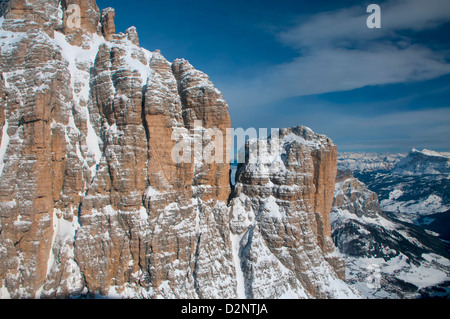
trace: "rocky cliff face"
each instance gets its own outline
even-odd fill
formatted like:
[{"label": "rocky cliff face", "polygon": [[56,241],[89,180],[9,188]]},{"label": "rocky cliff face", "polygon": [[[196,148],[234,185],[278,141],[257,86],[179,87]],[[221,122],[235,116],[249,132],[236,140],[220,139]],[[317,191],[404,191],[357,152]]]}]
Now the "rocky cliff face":
[{"label": "rocky cliff face", "polygon": [[[242,295],[255,298],[264,298],[270,290],[271,297],[308,297],[325,298],[356,297],[354,293],[344,285],[340,285],[339,278],[344,279],[343,261],[333,254],[335,246],[331,240],[329,216],[333,198],[334,183],[336,175],[336,147],[330,139],[325,136],[316,134],[306,127],[298,127],[287,129],[283,129],[269,139],[252,143],[247,146],[247,163],[239,165],[236,174],[236,182],[231,202],[232,219],[231,224],[235,249],[241,263]],[[250,157],[256,148],[260,152],[254,158]]]},{"label": "rocky cliff face", "polygon": [[224,146],[222,157],[228,156],[226,129],[231,125],[226,102],[204,73],[197,70],[185,60],[168,61],[158,52],[150,52],[140,47],[136,28],[130,28],[124,33],[115,34],[114,10],[110,8],[100,11],[94,1],[9,0],[0,21],[0,135],[0,298],[64,298],[83,294],[140,298],[224,298],[328,297],[351,296],[353,292],[339,279],[343,277],[342,261],[333,255],[329,218],[332,201],[336,164],[336,149],[330,140],[305,128],[281,131],[283,153],[273,161],[278,168],[265,175],[266,165],[244,164],[237,175],[238,182],[230,199],[229,166],[226,161],[210,161],[201,153],[182,154],[192,160],[179,162],[173,161],[174,136],[182,137],[188,144],[205,146],[213,140],[208,129],[218,130]]}]

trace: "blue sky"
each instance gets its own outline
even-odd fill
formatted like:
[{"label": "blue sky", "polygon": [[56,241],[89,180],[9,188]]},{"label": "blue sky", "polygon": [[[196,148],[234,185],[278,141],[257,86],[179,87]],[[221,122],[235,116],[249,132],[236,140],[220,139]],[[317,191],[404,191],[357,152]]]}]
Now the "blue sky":
[{"label": "blue sky", "polygon": [[[132,25],[137,27],[142,47],[151,50],[159,49],[170,62],[176,58],[185,58],[198,69],[207,73],[228,102],[233,127],[277,128],[299,125],[305,125],[332,138],[340,151],[406,152],[413,147],[450,151],[450,32],[450,0],[320,1],[208,0],[139,1],[135,0],[96,0],[101,9],[110,6],[116,9],[116,32],[122,32]],[[371,2],[381,6],[381,29],[368,29],[366,8]]]}]

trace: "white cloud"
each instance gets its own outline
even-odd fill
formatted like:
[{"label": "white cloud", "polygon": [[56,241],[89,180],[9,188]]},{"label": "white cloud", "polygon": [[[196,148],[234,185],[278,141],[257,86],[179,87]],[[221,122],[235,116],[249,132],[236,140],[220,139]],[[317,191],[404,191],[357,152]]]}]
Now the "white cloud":
[{"label": "white cloud", "polygon": [[336,11],[321,13],[299,22],[297,25],[279,34],[280,40],[286,44],[296,48],[303,49],[310,47],[319,48],[317,47],[328,46],[345,45],[349,43],[354,44],[359,41],[366,46],[367,42],[395,35],[396,31],[409,30],[418,31],[430,29],[450,20],[450,5],[448,0],[398,0],[396,1],[387,1],[381,5],[381,29],[370,29],[366,27],[366,20],[369,14],[365,10],[365,6],[357,6]]},{"label": "white cloud", "polygon": [[377,85],[395,83],[407,81],[426,80],[450,73],[450,66],[443,58],[427,48],[417,45],[412,45],[402,49],[390,44],[373,45],[371,50],[364,50],[358,49],[348,50],[340,48],[325,48],[310,55],[298,58],[292,62],[275,68],[278,78],[274,78],[277,83],[276,87],[283,91],[286,96],[296,96],[350,90],[370,85]]},{"label": "white cloud", "polygon": [[299,57],[288,63],[276,66],[266,71],[266,73],[254,78],[237,80],[231,83],[221,85],[229,104],[246,108],[255,107],[287,98],[298,96],[350,90],[372,85],[379,85],[432,79],[450,73],[450,66],[441,55],[425,47],[418,45],[409,45],[403,49],[391,44],[376,44],[369,50],[333,48],[324,48],[306,56]]},{"label": "white cloud", "polygon": [[252,78],[245,78],[221,86],[231,105],[248,108],[295,96],[307,95],[350,90],[370,85],[379,85],[431,79],[450,73],[450,66],[443,52],[436,52],[422,45],[416,44],[398,34],[398,30],[422,30],[436,27],[450,19],[450,7],[449,0],[403,0],[399,1],[389,1],[381,4],[382,29],[369,29],[366,25],[367,13],[363,5],[331,12],[321,13],[299,22],[296,26],[278,34],[279,40],[299,51],[299,56],[290,62],[267,69],[265,73],[256,75]]}]

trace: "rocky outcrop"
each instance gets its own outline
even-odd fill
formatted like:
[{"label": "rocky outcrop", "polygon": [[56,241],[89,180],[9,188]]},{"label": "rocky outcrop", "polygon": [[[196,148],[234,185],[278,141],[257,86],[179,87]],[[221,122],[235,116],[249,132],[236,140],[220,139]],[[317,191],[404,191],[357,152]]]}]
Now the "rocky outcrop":
[{"label": "rocky outcrop", "polygon": [[3,15],[5,19],[2,26],[3,30],[18,32],[27,32],[25,31],[38,28],[46,33],[51,37],[53,36],[54,30],[62,29],[61,10],[58,5],[60,1],[54,0],[36,0],[32,1],[20,0],[10,0],[3,3],[4,9]]},{"label": "rocky outcrop", "polygon": [[63,298],[88,294],[137,298],[209,298],[346,297],[354,295],[339,278],[343,278],[340,260],[333,253],[329,219],[336,168],[336,146],[327,138],[302,127],[281,130],[280,153],[266,162],[249,163],[240,166],[234,191],[230,190],[228,157],[230,120],[227,105],[206,74],[197,70],[186,60],[167,61],[159,51],[151,52],[139,47],[139,38],[135,27],[116,35],[113,9],[99,10],[94,0],[30,1],[10,0],[5,8],[0,30],[0,134],[0,298]]},{"label": "rocky outcrop", "polygon": [[101,22],[102,26],[102,30],[104,38],[108,41],[112,40],[113,36],[115,33],[115,25],[114,21],[115,17],[115,11],[114,9],[109,7],[110,8],[103,9],[102,14]]},{"label": "rocky outcrop", "polygon": [[[322,298],[331,297],[355,296],[352,291],[344,287],[336,288],[334,284],[344,277],[342,260],[333,255],[334,247],[330,235],[329,208],[333,200],[334,181],[336,176],[336,147],[330,139],[325,136],[316,134],[306,127],[297,127],[289,129],[283,129],[269,139],[247,144],[246,152],[247,164],[239,164],[236,174],[236,182],[231,202],[232,219],[231,223],[242,273],[243,287],[246,296],[254,298],[270,297],[277,298],[289,296]],[[252,157],[258,149],[257,155]]]},{"label": "rocky outcrop", "polygon": [[359,217],[364,216],[375,218],[381,213],[381,210],[377,194],[369,190],[366,185],[353,176],[352,172],[338,170],[338,171],[333,202],[333,208],[336,209],[346,210]]},{"label": "rocky outcrop", "polygon": [[[96,0],[62,0],[60,10],[62,10],[63,22],[63,32],[66,36],[67,41],[71,44],[77,46],[88,45],[89,41],[93,34],[101,35],[103,29],[108,32],[112,31],[114,14],[109,14],[105,21],[102,21],[102,15],[96,3]],[[109,38],[110,34],[105,33]],[[103,24],[100,22],[106,22]]]}]

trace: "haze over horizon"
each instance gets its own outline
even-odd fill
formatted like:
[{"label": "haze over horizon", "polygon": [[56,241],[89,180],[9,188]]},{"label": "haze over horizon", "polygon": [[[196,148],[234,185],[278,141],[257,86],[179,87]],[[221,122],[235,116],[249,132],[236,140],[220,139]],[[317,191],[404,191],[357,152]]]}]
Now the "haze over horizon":
[{"label": "haze over horizon", "polygon": [[[116,9],[116,32],[122,32],[131,26],[137,27],[142,47],[151,50],[159,49],[170,62],[179,57],[189,60],[193,66],[209,75],[228,103],[233,127],[277,128],[304,125],[319,133],[327,135],[337,144],[339,151],[394,152],[408,152],[411,148],[450,151],[450,46],[448,35],[450,31],[450,5],[447,0],[406,0],[332,2],[323,0],[312,3],[305,1],[208,1],[204,0],[160,2],[152,1],[97,0],[100,9],[111,6]],[[367,7],[371,2],[381,6],[381,29],[370,29],[366,27]]]}]

